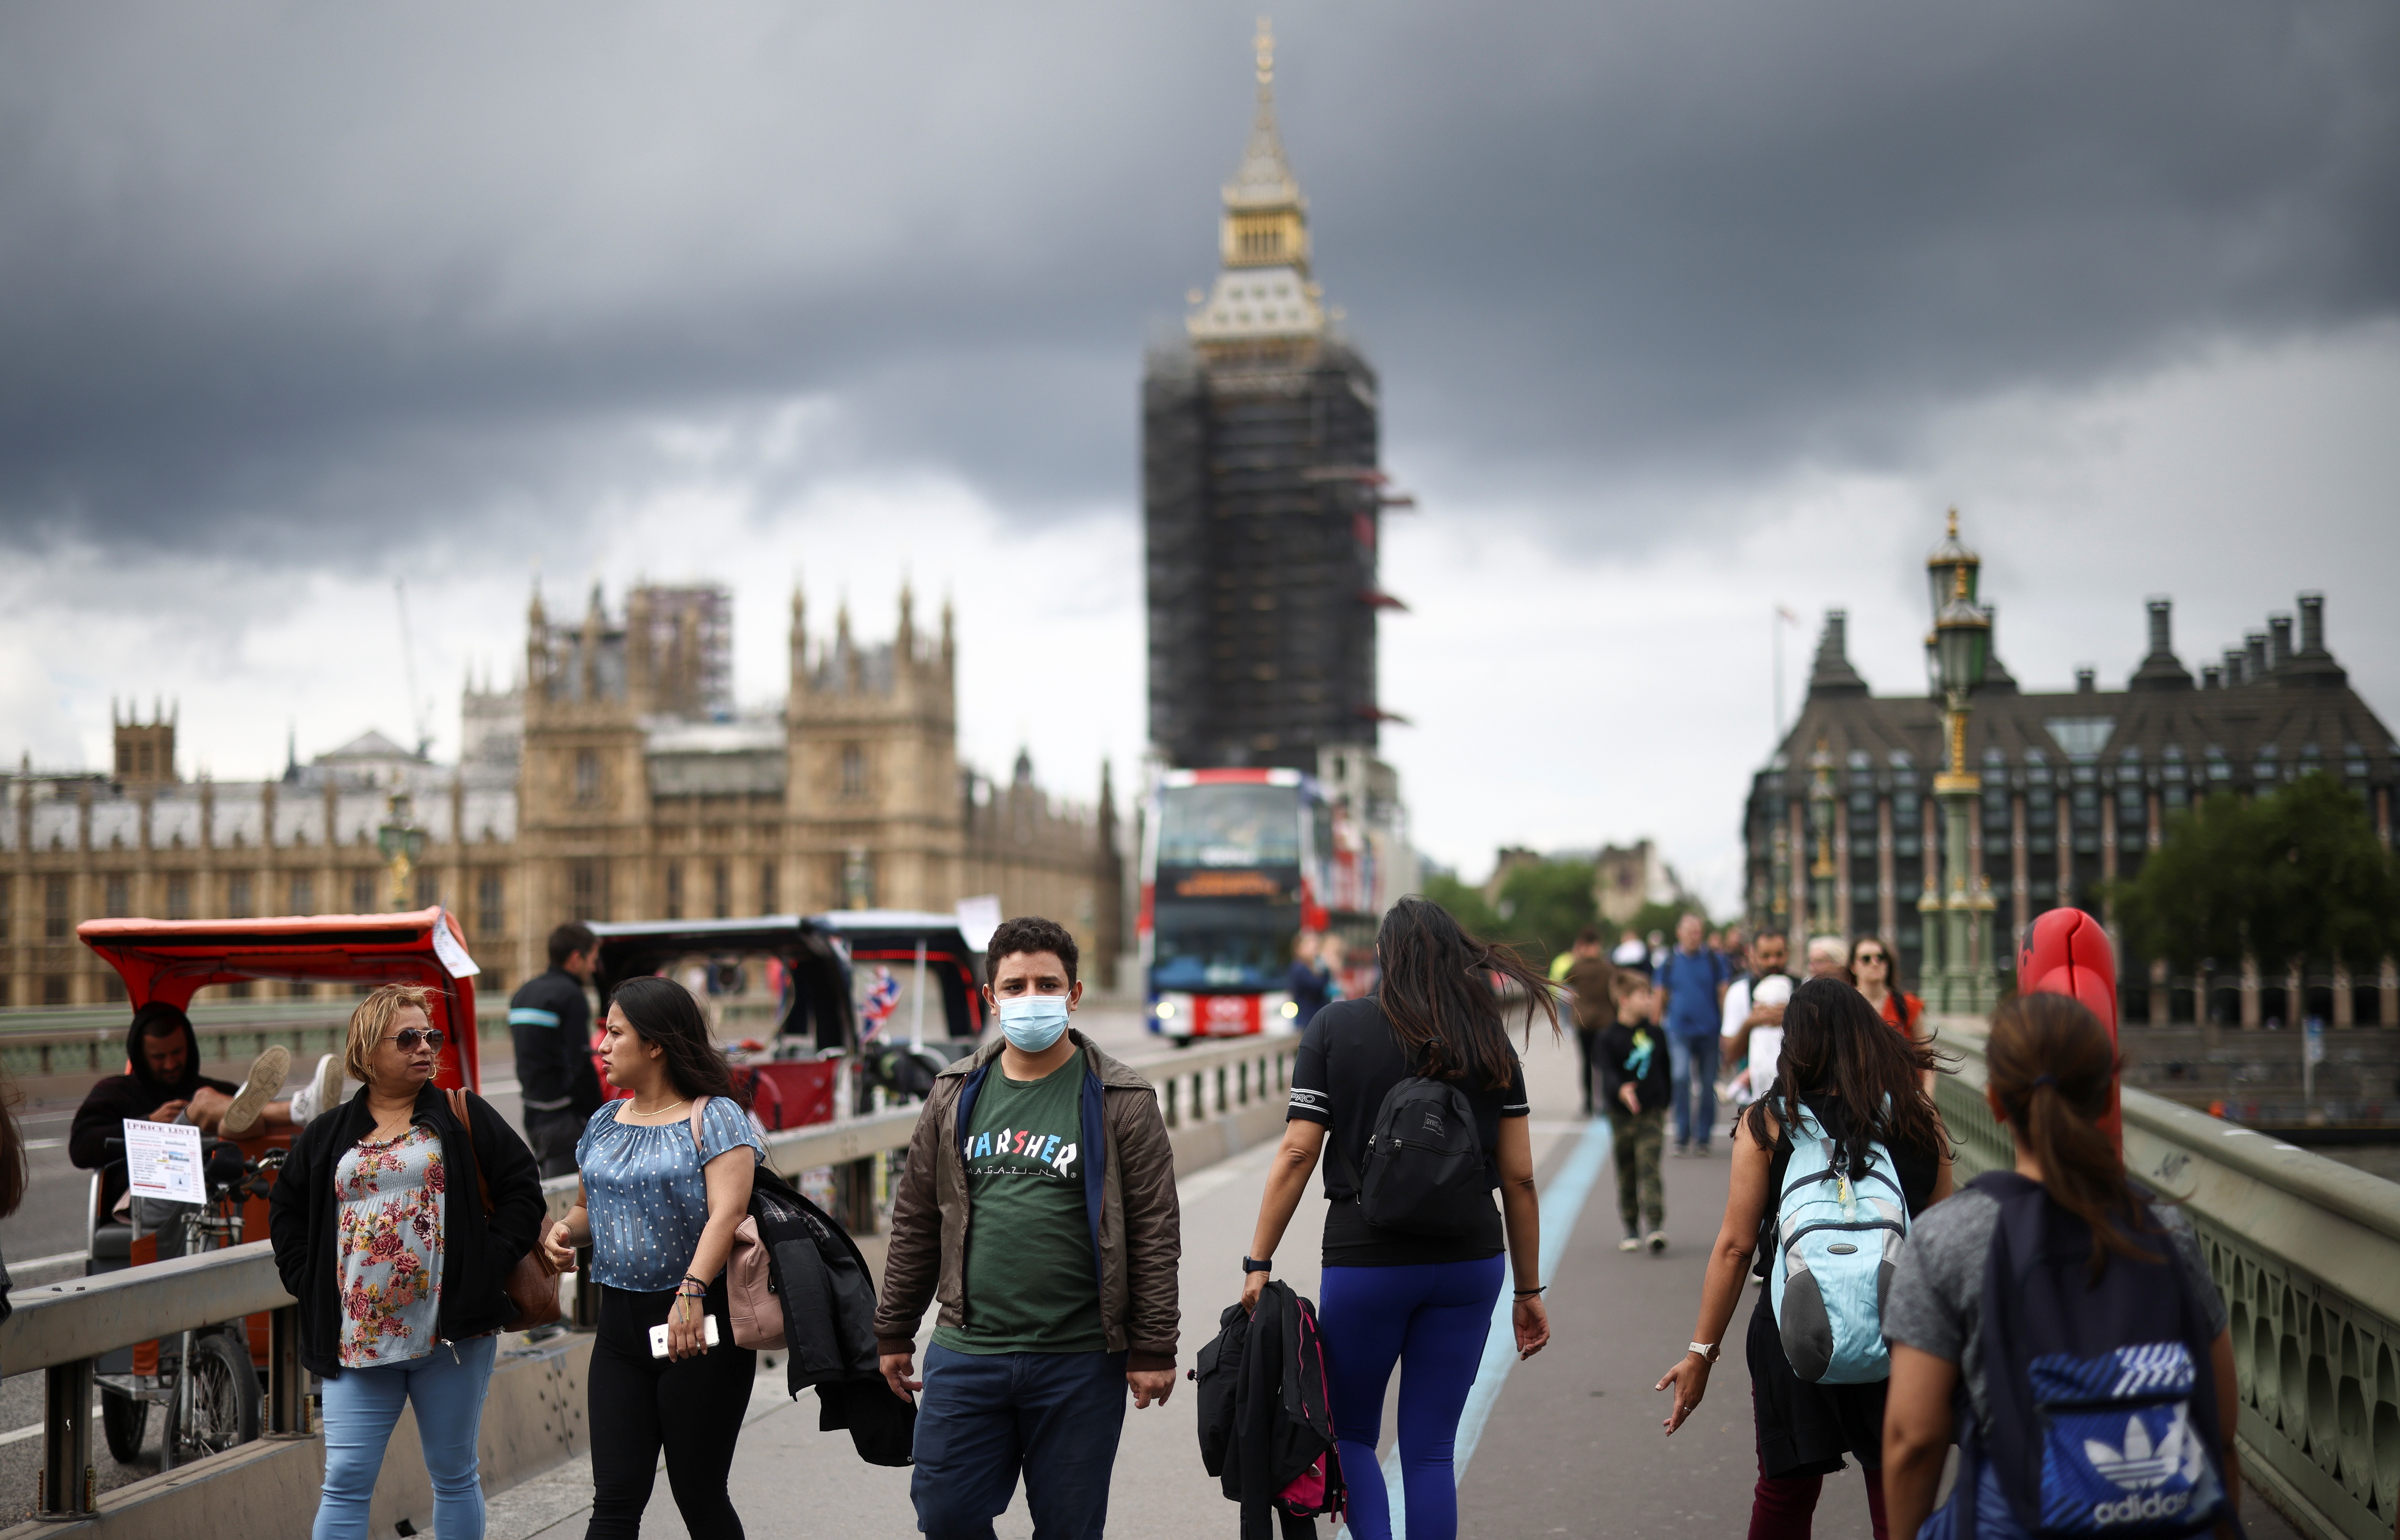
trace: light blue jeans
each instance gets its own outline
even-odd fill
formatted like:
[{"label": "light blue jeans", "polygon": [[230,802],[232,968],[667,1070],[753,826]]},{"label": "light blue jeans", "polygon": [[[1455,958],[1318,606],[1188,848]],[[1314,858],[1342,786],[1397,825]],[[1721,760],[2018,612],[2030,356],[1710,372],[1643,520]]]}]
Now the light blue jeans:
[{"label": "light blue jeans", "polygon": [[483,1540],[485,1520],[477,1450],[481,1415],[496,1356],[498,1337],[485,1335],[464,1342],[440,1344],[424,1356],[384,1367],[347,1370],[321,1383],[325,1475],[311,1540],[368,1540],[371,1502],[389,1438],[404,1403],[412,1405],[433,1493],[432,1531],[439,1540]]}]

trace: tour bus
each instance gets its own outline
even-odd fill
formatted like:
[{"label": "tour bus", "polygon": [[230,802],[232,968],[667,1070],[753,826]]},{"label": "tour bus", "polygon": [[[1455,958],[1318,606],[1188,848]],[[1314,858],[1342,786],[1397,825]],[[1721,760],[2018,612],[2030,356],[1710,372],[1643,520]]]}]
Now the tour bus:
[{"label": "tour bus", "polygon": [[1287,987],[1295,938],[1304,930],[1339,935],[1348,951],[1338,983],[1350,994],[1370,986],[1374,922],[1397,893],[1385,891],[1398,877],[1398,829],[1371,828],[1316,778],[1289,768],[1164,770],[1154,781],[1144,827],[1138,933],[1151,1030],[1181,1045],[1198,1038],[1289,1030],[1299,1013]]}]

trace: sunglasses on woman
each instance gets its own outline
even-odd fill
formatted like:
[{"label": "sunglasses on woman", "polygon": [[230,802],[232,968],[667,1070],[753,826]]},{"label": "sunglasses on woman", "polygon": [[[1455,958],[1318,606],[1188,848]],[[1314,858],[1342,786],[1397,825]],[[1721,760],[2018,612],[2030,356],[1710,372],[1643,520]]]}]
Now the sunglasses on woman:
[{"label": "sunglasses on woman", "polygon": [[1888,961],[1881,953],[1860,953],[1855,960],[1858,964],[1872,963],[1883,964]]},{"label": "sunglasses on woman", "polygon": [[421,1045],[438,1052],[446,1043],[446,1035],[443,1030],[436,1029],[405,1029],[384,1041],[395,1041],[404,1052],[415,1053]]}]

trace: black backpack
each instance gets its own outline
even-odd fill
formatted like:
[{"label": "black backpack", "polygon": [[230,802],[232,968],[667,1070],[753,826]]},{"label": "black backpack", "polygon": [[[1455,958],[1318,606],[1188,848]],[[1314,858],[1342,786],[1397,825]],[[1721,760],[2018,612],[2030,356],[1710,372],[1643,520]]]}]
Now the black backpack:
[{"label": "black backpack", "polygon": [[[2084,1220],[2051,1199],[2042,1185],[2012,1172],[1988,1172],[1970,1184],[1999,1201],[2000,1211],[1984,1278],[1984,1356],[1991,1421],[1990,1438],[1961,1438],[1962,1469],[1953,1493],[1974,1493],[1987,1462],[2016,1521],[2025,1531],[2046,1536],[2175,1536],[2201,1533],[2227,1515],[2207,1311],[2168,1236],[2152,1232],[2131,1236],[2152,1259],[2141,1261],[2112,1254],[2097,1285],[2089,1280],[2092,1237]],[[1953,1540],[1974,1540],[1976,1499],[1954,1495]]]},{"label": "black backpack", "polygon": [[1457,1082],[1411,1075],[1398,1082],[1383,1099],[1372,1126],[1358,1183],[1358,1200],[1367,1221],[1379,1227],[1434,1237],[1459,1234],[1473,1230],[1490,1210],[1491,1176],[1472,1105]]}]

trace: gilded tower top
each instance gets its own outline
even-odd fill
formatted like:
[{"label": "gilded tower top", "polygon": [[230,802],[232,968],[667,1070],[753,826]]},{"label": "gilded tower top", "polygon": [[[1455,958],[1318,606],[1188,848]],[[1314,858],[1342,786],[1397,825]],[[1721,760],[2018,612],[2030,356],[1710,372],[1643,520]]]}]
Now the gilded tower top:
[{"label": "gilded tower top", "polygon": [[1242,161],[1222,193],[1224,209],[1220,225],[1220,271],[1206,302],[1187,317],[1187,331],[1199,343],[1313,338],[1322,334],[1325,324],[1320,290],[1311,279],[1306,201],[1286,158],[1275,115],[1273,89],[1274,40],[1268,20],[1261,17],[1255,41],[1258,96],[1256,114]]}]

